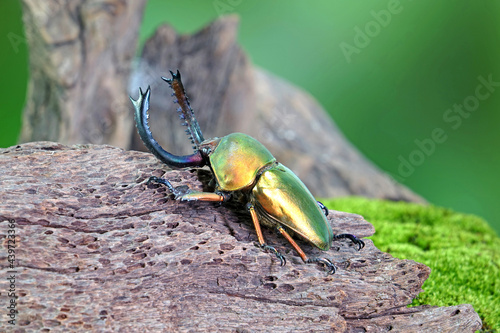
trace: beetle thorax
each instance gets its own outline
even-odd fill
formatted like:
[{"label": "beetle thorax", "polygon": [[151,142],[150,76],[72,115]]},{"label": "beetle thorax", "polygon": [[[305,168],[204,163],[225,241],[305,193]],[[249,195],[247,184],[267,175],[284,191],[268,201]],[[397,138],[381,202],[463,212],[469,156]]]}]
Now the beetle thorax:
[{"label": "beetle thorax", "polygon": [[211,145],[215,143],[216,147],[209,152],[209,162],[215,176],[219,188],[224,191],[232,191],[243,190],[252,187],[255,183],[259,171],[267,165],[276,161],[270,152],[259,142],[253,138],[245,134],[239,133],[234,133],[218,139],[214,139],[213,143],[208,140],[206,142]]}]

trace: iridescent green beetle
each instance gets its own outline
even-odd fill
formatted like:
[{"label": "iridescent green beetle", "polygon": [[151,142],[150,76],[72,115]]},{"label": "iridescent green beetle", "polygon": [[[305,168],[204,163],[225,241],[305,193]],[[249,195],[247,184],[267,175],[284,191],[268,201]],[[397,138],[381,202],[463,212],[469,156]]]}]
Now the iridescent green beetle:
[{"label": "iridescent green beetle", "polygon": [[186,201],[204,201],[223,202],[236,198],[245,203],[253,222],[261,248],[272,251],[280,260],[282,265],[286,264],[286,258],[273,247],[266,244],[261,231],[260,224],[276,228],[290,243],[305,263],[321,263],[328,267],[330,273],[335,273],[337,267],[327,258],[309,258],[292,238],[288,232],[291,231],[322,250],[328,250],[335,239],[348,238],[357,245],[359,250],[365,246],[363,241],[350,234],[334,235],[330,225],[327,220],[328,210],[321,203],[316,201],[310,192],[302,182],[292,171],[276,161],[272,154],[259,142],[246,134],[233,133],[223,137],[205,140],[186,96],[179,71],[169,79],[162,77],[172,88],[177,102],[181,106],[177,109],[195,148],[195,153],[191,155],[177,156],[165,151],[154,139],[148,124],[150,87],[143,93],[140,88],[140,97],[136,100],[131,99],[135,108],[135,121],[140,136],[147,148],[158,158],[172,168],[201,167],[208,165],[213,172],[216,184],[214,192],[196,192],[182,187],[174,188],[168,180],[152,176],[148,181],[165,184],[176,199]]}]

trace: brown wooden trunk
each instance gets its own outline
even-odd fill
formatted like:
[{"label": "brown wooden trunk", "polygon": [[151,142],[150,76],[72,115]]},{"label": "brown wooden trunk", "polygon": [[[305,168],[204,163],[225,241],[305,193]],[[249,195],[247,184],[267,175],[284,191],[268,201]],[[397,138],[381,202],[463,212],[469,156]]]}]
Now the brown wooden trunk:
[{"label": "brown wooden trunk", "polygon": [[[26,34],[30,51],[30,79],[20,142],[48,140],[69,144],[80,143],[107,144],[127,149],[145,149],[135,133],[132,115],[132,106],[127,95],[137,96],[139,87],[152,86],[151,115],[153,132],[161,144],[177,154],[186,154],[192,149],[181,127],[172,103],[168,86],[159,78],[163,75],[168,76],[168,70],[181,69],[185,85],[206,138],[241,131],[253,136],[266,145],[279,161],[295,171],[316,196],[328,197],[346,195],[358,195],[396,200],[424,202],[422,198],[394,181],[361,155],[345,138],[327,114],[310,95],[267,72],[252,65],[236,41],[238,20],[235,16],[222,18],[193,36],[180,36],[169,26],[160,26],[153,37],[147,41],[135,71],[130,74],[145,0],[70,0],[23,0]],[[127,83],[132,89],[127,92]]]},{"label": "brown wooden trunk", "polygon": [[[470,305],[443,307],[406,307],[418,294],[431,269],[411,260],[400,260],[378,250],[370,239],[365,239],[366,247],[359,252],[349,241],[335,242],[333,248],[323,253],[340,267],[335,275],[327,275],[322,267],[303,263],[284,240],[268,230],[264,230],[265,239],[285,254],[289,262],[282,268],[276,258],[255,246],[256,238],[248,213],[240,206],[180,202],[170,199],[163,186],[144,184],[151,175],[167,177],[175,186],[184,185],[200,190],[207,187],[208,171],[171,171],[149,153],[130,151],[103,145],[84,145],[68,146],[51,142],[35,142],[0,150],[0,235],[2,242],[0,253],[0,302],[3,314],[10,300],[5,292],[11,283],[5,277],[13,275],[17,300],[16,326],[12,326],[2,319],[0,329],[15,332],[83,331],[106,332],[112,331],[129,332],[382,332],[471,332],[481,328],[481,321]],[[329,220],[335,233],[352,233],[367,238],[374,233],[373,226],[359,215],[330,211]],[[9,267],[7,257],[9,228],[15,235],[15,262]],[[320,251],[300,242],[307,254],[318,255]]]},{"label": "brown wooden trunk", "polygon": [[125,92],[131,68],[131,63],[135,54],[137,37],[145,0],[116,0],[96,1],[74,0],[70,1],[52,0],[43,1],[33,0],[23,0],[23,17],[30,56],[30,78],[20,141],[52,140],[67,143],[105,143],[124,148],[129,147],[133,128],[133,116],[129,111],[130,102]]}]

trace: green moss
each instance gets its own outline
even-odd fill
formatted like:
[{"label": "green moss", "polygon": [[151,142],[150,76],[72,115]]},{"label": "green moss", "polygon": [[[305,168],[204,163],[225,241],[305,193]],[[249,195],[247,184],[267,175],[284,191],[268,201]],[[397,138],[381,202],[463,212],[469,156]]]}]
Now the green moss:
[{"label": "green moss", "polygon": [[483,321],[483,330],[500,330],[500,239],[486,222],[477,216],[459,213],[452,210],[431,205],[425,206],[410,203],[385,201],[352,197],[322,201],[331,209],[360,214],[374,225],[376,232],[374,236],[370,237],[379,249],[399,258],[414,260],[425,264],[431,268],[431,274],[423,286],[424,291],[413,301],[412,306],[424,304],[442,306],[450,306],[465,303],[472,304]]}]

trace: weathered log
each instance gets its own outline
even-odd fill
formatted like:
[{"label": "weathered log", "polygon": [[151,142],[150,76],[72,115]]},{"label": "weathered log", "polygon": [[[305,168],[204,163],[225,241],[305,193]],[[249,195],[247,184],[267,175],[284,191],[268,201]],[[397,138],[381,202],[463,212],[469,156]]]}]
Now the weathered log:
[{"label": "weathered log", "polygon": [[23,0],[23,18],[29,50],[30,80],[28,85],[27,100],[23,117],[23,124],[20,141],[24,142],[42,140],[50,140],[68,143],[105,143],[124,148],[129,147],[133,128],[133,118],[129,110],[130,100],[125,92],[135,51],[138,32],[145,0],[68,1],[50,0],[45,1]]},{"label": "weathered log", "polygon": [[[167,177],[176,186],[183,184],[199,190],[207,187],[208,171],[170,171],[150,154],[100,145],[82,145],[68,146],[51,142],[34,142],[0,150],[0,235],[2,242],[0,253],[0,304],[4,312],[10,300],[5,292],[11,283],[5,279],[9,271],[14,271],[18,310],[15,327],[1,320],[2,327],[16,332],[81,330],[86,331],[134,331],[197,332],[231,331],[244,332],[302,332],[306,331],[363,332],[397,331],[412,332],[471,332],[481,327],[481,321],[470,305],[446,307],[406,307],[418,294],[430,271],[427,266],[410,260],[400,260],[378,250],[370,240],[365,239],[366,247],[359,252],[349,241],[335,242],[332,249],[321,254],[333,260],[339,268],[335,275],[327,275],[321,266],[303,264],[284,239],[264,229],[265,239],[285,254],[289,262],[282,268],[276,258],[255,246],[256,236],[247,213],[243,208],[231,204],[220,206],[209,203],[186,203],[172,200],[162,186],[144,184],[150,175]],[[374,233],[373,226],[359,215],[330,211],[329,220],[335,233],[348,232],[367,238]],[[7,260],[8,228],[15,231],[15,262],[11,268]],[[301,242],[305,252],[314,255],[321,251]]]},{"label": "weathered log", "polygon": [[137,96],[139,86],[152,85],[152,128],[159,141],[166,147],[180,153],[190,148],[172,106],[169,89],[160,79],[160,75],[168,75],[168,69],[180,69],[203,130],[207,138],[239,131],[252,135],[264,143],[279,160],[296,172],[317,196],[327,197],[351,194],[382,198],[420,202],[424,200],[403,186],[393,181],[360,154],[344,137],[326,113],[312,97],[295,87],[252,65],[236,41],[238,21],[234,16],[220,19],[193,36],[180,36],[171,28],[162,25],[145,46],[137,69],[131,78],[130,69],[136,49],[137,32],[141,21],[145,1],[117,0],[69,1],[49,0],[43,1],[23,0],[26,34],[30,51],[30,79],[20,142],[48,140],[69,144],[80,143],[109,144],[123,148],[144,149],[134,132],[131,108],[126,86],[130,79],[131,95]]},{"label": "weathered log", "polygon": [[[422,198],[394,181],[365,158],[346,139],[322,107],[308,94],[277,77],[252,65],[237,43],[238,17],[232,16],[220,19],[192,36],[180,36],[168,25],[159,26],[154,35],[145,43],[139,67],[133,72],[130,95],[137,96],[139,87],[152,86],[151,108],[152,130],[160,143],[170,151],[187,153],[191,151],[190,143],[182,129],[172,101],[170,89],[161,79],[161,75],[168,76],[168,70],[181,69],[184,84],[202,129],[207,138],[226,135],[233,132],[244,132],[254,137],[264,144],[280,162],[291,168],[317,196],[328,197],[347,195],[356,195],[406,201],[425,202]],[[136,133],[132,149],[145,150]]]}]

